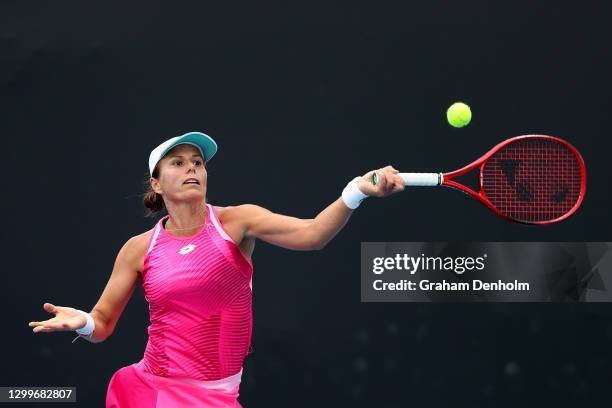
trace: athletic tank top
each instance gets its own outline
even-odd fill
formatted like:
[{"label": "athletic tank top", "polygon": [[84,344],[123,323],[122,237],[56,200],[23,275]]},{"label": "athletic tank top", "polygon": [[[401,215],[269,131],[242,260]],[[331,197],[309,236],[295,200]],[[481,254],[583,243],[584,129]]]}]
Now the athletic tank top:
[{"label": "athletic tank top", "polygon": [[208,204],[207,222],[199,232],[189,237],[178,237],[170,235],[162,226],[168,216],[163,217],[154,228],[143,265],[142,282],[145,297],[149,304],[150,322],[148,329],[149,338],[143,358],[138,364],[154,375],[169,377],[184,377],[200,380],[217,380],[236,374],[241,370],[250,345],[252,330],[252,265],[224,230],[212,206]]}]

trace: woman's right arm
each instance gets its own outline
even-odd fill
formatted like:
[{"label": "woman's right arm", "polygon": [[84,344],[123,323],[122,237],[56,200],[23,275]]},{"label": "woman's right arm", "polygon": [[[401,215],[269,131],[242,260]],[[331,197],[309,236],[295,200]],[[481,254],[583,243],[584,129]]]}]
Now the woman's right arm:
[{"label": "woman's right arm", "polygon": [[91,339],[85,338],[93,342],[100,342],[106,340],[113,332],[117,323],[135,288],[139,275],[141,271],[148,239],[145,239],[151,234],[147,233],[132,238],[126,242],[119,252],[112,271],[111,276],[99,300],[90,313],[95,321],[95,329],[91,336]]},{"label": "woman's right arm", "polygon": [[[104,341],[112,334],[117,323],[134,290],[139,275],[141,271],[145,252],[151,232],[146,232],[127,241],[118,253],[110,278],[100,298],[90,313],[95,323],[95,331],[89,336],[80,336],[93,343]],[[36,322],[31,322],[29,327],[34,327],[33,332],[46,332],[74,330],[85,326],[85,317],[75,309],[69,307],[55,306],[46,302],[43,309],[57,316],[46,321]]]}]

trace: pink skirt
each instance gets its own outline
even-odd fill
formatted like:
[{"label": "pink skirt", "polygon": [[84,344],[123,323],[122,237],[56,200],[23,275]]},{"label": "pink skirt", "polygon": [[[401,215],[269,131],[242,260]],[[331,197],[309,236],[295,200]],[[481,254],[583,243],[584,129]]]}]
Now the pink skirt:
[{"label": "pink skirt", "polygon": [[106,408],[181,408],[191,407],[214,408],[242,408],[237,400],[242,371],[232,376],[216,381],[201,381],[184,378],[162,377],[147,372],[139,362],[119,369],[110,380],[106,398]]}]

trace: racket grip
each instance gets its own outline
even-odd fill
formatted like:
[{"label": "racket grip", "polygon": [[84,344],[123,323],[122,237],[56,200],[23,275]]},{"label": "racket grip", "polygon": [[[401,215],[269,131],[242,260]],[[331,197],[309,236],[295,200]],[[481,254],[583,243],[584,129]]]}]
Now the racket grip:
[{"label": "racket grip", "polygon": [[403,180],[406,186],[437,186],[442,184],[443,180],[443,173],[399,173]]}]

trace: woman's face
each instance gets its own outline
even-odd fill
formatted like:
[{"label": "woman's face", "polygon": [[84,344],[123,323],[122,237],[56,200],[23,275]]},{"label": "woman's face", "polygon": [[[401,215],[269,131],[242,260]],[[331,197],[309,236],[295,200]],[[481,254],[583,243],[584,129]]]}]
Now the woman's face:
[{"label": "woman's face", "polygon": [[207,173],[204,164],[204,160],[201,155],[199,150],[194,146],[186,144],[176,146],[172,149],[162,158],[158,164],[159,173],[157,179],[153,178],[150,179],[151,186],[156,193],[163,195],[164,200],[179,201],[189,201],[191,202],[203,200],[206,194],[207,180]]}]

